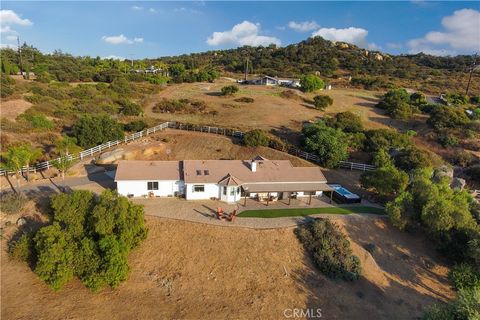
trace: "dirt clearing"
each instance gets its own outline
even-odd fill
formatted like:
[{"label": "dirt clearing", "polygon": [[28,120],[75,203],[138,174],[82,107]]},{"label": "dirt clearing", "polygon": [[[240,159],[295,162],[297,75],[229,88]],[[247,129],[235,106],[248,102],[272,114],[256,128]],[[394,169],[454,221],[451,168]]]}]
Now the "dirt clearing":
[{"label": "dirt clearing", "polygon": [[25,100],[21,99],[14,99],[16,100],[2,101],[1,100],[0,115],[0,116],[8,119],[13,120],[19,115],[21,114],[31,107],[32,105],[31,103]]},{"label": "dirt clearing", "polygon": [[[52,292],[24,264],[10,261],[2,249],[2,300],[1,311],[2,319],[193,319],[284,319],[284,310],[290,308],[321,308],[324,319],[398,319],[419,317],[426,305],[452,297],[452,293],[446,281],[446,270],[423,238],[411,236],[392,229],[381,219],[346,219],[342,224],[354,241],[354,252],[360,256],[365,270],[365,277],[354,283],[331,281],[317,272],[294,235],[293,229],[265,230],[261,231],[221,227],[148,217],[147,221],[150,231],[147,240],[130,255],[131,275],[117,290],[108,290],[95,294],[88,291],[77,281],[73,281],[59,293]],[[372,258],[362,247],[366,243],[374,243],[377,249]],[[430,262],[437,267],[428,268]],[[5,250],[5,239],[1,245]]]}]

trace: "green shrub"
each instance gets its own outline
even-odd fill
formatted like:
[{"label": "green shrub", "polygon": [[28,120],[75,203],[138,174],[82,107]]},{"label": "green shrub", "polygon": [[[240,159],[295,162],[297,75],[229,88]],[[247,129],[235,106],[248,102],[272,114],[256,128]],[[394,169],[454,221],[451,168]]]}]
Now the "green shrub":
[{"label": "green shrub", "polygon": [[464,319],[473,320],[480,319],[480,286],[470,288],[462,289],[458,291],[457,297],[452,303],[454,310],[457,319]]},{"label": "green shrub", "polygon": [[444,132],[443,132],[438,135],[438,142],[445,148],[454,147],[458,146],[459,142],[459,140],[452,134]]},{"label": "green shrub", "polygon": [[378,193],[383,196],[389,196],[396,195],[404,191],[407,186],[408,182],[408,175],[404,172],[398,169],[393,166],[384,166],[386,167],[381,167],[373,171],[367,171],[363,173],[360,179],[360,182],[363,187],[368,189],[373,188]]},{"label": "green shrub", "polygon": [[401,151],[395,158],[395,165],[399,168],[408,172],[409,171],[429,167],[432,165],[431,156],[428,152],[419,149],[415,147],[411,147]]},{"label": "green shrub", "polygon": [[255,129],[245,133],[243,137],[243,144],[244,144],[249,147],[266,146],[268,146],[270,140],[266,133],[263,130],[259,129]]},{"label": "green shrub", "polygon": [[474,166],[472,166],[466,169],[465,172],[470,178],[478,183],[480,183],[480,166],[478,165]]},{"label": "green shrub", "polygon": [[23,118],[30,123],[31,127],[35,129],[45,130],[49,130],[53,128],[54,126],[53,122],[47,118],[43,114],[35,113],[27,113],[21,116]]},{"label": "green shrub", "polygon": [[302,131],[304,138],[303,143],[307,151],[315,153],[320,159],[320,164],[327,167],[333,167],[337,166],[339,162],[345,160],[348,156],[347,150],[349,141],[347,135],[340,130],[329,127],[322,121],[304,127]]},{"label": "green shrub", "polygon": [[142,114],[143,110],[141,106],[137,104],[127,100],[122,100],[119,102],[120,108],[120,112],[125,115],[128,116],[138,116]]},{"label": "green shrub", "polygon": [[299,227],[296,231],[297,235],[307,252],[309,252],[315,264],[320,271],[329,277],[335,279],[341,279],[350,281],[359,279],[362,272],[359,258],[353,255],[349,242],[345,236],[340,232],[334,224],[327,219],[315,219],[315,220],[303,226]]},{"label": "green shrub", "polygon": [[34,256],[34,249],[33,234],[27,233],[22,235],[19,239],[10,245],[9,250],[9,254],[12,259],[16,260],[30,263]]},{"label": "green shrub", "polygon": [[325,84],[323,80],[319,77],[315,75],[311,74],[303,76],[302,76],[300,80],[300,84],[302,91],[307,92],[313,92],[318,90],[324,88]]},{"label": "green shrub", "polygon": [[128,253],[146,238],[147,232],[144,222],[144,214],[143,207],[132,203],[125,197],[120,196],[115,192],[107,190],[97,197],[91,191],[78,190],[70,193],[64,193],[56,195],[51,198],[51,206],[53,213],[53,223],[40,229],[33,238],[34,250],[29,252],[30,244],[27,238],[20,240],[12,249],[12,254],[20,259],[26,259],[33,251],[34,255],[32,261],[37,275],[54,290],[59,290],[74,277],[78,277],[85,285],[93,291],[99,291],[103,286],[108,285],[114,288],[127,278],[130,269],[128,265]]},{"label": "green shrub", "polygon": [[446,304],[441,305],[437,304],[433,304],[435,305],[430,306],[425,312],[422,318],[422,320],[456,320],[455,313],[454,315],[454,310],[450,305]]},{"label": "green shrub", "polygon": [[355,133],[363,131],[363,125],[361,120],[359,116],[349,111],[338,113],[333,117],[324,120],[327,125],[334,128],[337,128],[345,132],[351,133]]},{"label": "green shrub", "polygon": [[466,95],[459,93],[448,93],[444,96],[446,96],[446,100],[450,103],[454,105],[464,105],[468,103],[469,101],[469,97]]},{"label": "green shrub", "polygon": [[147,124],[142,120],[134,120],[136,121],[132,121],[126,124],[125,124],[124,128],[126,131],[133,132],[138,132],[144,130],[147,126]]},{"label": "green shrub", "polygon": [[391,148],[401,149],[412,145],[410,137],[404,134],[398,133],[396,131],[388,129],[378,129],[374,130],[369,130],[364,132],[366,137],[364,149],[366,151],[375,152],[381,149],[389,150]]},{"label": "green shrub", "polygon": [[84,116],[72,127],[73,136],[77,139],[78,145],[84,148],[89,148],[110,141],[121,139],[124,138],[123,125],[106,115],[102,115],[98,116]]},{"label": "green shrub", "polygon": [[470,264],[462,263],[463,264],[455,265],[452,269],[449,274],[449,278],[453,283],[455,289],[457,290],[476,287],[476,286],[480,286],[480,272],[471,265]]},{"label": "green shrub", "polygon": [[443,106],[434,109],[430,114],[430,118],[427,120],[427,124],[428,124],[435,129],[438,130],[446,128],[456,128],[464,126],[468,124],[470,120],[469,119],[462,109],[458,109],[454,107]]},{"label": "green shrub", "polygon": [[389,91],[383,96],[382,101],[377,104],[377,107],[384,109],[386,112],[386,114],[395,119],[407,119],[411,118],[416,111],[416,107],[411,103],[410,97],[405,89],[397,89]]},{"label": "green shrub", "polygon": [[21,212],[27,203],[28,199],[24,194],[20,193],[11,192],[8,192],[0,194],[0,209],[7,214],[15,214]]},{"label": "green shrub", "polygon": [[227,96],[232,95],[238,92],[239,90],[239,88],[237,86],[233,85],[228,85],[230,86],[225,86],[221,88],[221,91],[222,95]]},{"label": "green shrub", "polygon": [[326,95],[318,95],[313,98],[315,108],[319,110],[323,110],[332,105],[333,103],[333,99],[330,97]]}]

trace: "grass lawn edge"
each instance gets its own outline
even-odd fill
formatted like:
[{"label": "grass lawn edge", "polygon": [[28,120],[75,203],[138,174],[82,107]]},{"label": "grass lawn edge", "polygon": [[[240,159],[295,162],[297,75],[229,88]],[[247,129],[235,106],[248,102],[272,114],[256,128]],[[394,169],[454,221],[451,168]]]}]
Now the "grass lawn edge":
[{"label": "grass lawn edge", "polygon": [[243,218],[275,218],[284,217],[307,216],[317,214],[339,214],[343,215],[356,214],[368,214],[385,215],[385,212],[383,208],[372,207],[366,206],[345,206],[341,207],[333,207],[311,208],[302,208],[280,209],[270,209],[248,210],[243,211],[239,213],[238,217]]}]

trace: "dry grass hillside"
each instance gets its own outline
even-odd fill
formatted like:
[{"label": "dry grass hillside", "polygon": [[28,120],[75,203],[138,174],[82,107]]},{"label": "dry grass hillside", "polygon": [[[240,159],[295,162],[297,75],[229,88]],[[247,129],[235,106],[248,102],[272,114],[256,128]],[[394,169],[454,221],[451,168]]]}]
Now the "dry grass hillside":
[{"label": "dry grass hillside", "polygon": [[[10,260],[5,252],[6,241],[2,240],[1,266],[2,296],[1,319],[226,319],[234,315],[236,319],[282,319],[286,308],[321,308],[323,316],[328,319],[408,319],[419,317],[426,306],[453,296],[446,279],[447,270],[423,237],[405,234],[393,229],[382,219],[363,219],[353,218],[337,221],[352,239],[354,252],[361,258],[365,276],[356,282],[335,282],[323,276],[316,271],[291,229],[269,230],[252,230],[204,225],[149,217],[147,221],[150,231],[147,240],[130,255],[131,275],[119,288],[94,294],[85,289],[78,281],[72,281],[61,293],[54,293],[36,277],[26,265]],[[369,243],[375,244],[376,250],[372,256],[361,247]]]},{"label": "dry grass hillside", "polygon": [[[245,130],[260,128],[268,130],[287,128],[291,130],[300,130],[303,121],[314,120],[327,114],[333,114],[345,111],[352,111],[361,116],[367,127],[374,128],[390,126],[388,117],[384,115],[382,111],[373,107],[379,101],[374,92],[355,89],[335,89],[323,92],[333,98],[334,104],[324,112],[317,110],[303,100],[312,98],[314,94],[304,94],[297,90],[290,97],[284,97],[281,93],[289,89],[281,87],[245,85],[239,85],[240,91],[233,96],[229,97],[221,96],[220,91],[223,86],[231,85],[232,81],[221,79],[213,83],[186,83],[169,86],[160,92],[145,98],[143,102],[146,114],[159,119],[177,121],[188,123],[219,125],[230,127],[236,127]],[[205,101],[209,111],[217,111],[216,116],[208,113],[196,114],[179,114],[157,113],[152,112],[153,106],[163,98],[172,99],[192,99]],[[255,99],[253,103],[236,102],[235,98],[248,97]]]}]

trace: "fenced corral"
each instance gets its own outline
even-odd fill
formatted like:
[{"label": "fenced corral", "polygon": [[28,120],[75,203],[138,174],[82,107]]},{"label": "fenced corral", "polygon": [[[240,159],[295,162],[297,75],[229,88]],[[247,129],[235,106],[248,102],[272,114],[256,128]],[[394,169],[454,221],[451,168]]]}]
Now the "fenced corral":
[{"label": "fenced corral", "polygon": [[[115,146],[133,141],[168,128],[171,129],[209,133],[239,138],[243,138],[244,132],[234,129],[206,126],[201,126],[189,124],[184,124],[176,122],[165,122],[154,127],[143,130],[127,136],[123,139],[114,141],[109,141],[103,144],[82,151],[78,154],[68,156],[69,160],[82,160],[86,158],[91,157]],[[320,163],[320,158],[314,154],[309,153],[294,147],[284,145],[280,149],[271,144],[270,147],[277,150],[288,153],[311,162]],[[42,171],[53,167],[55,162],[60,160],[61,158],[54,159],[38,163],[29,167],[23,167],[21,173]],[[372,165],[344,161],[340,161],[339,167],[354,170],[368,171],[377,169]],[[0,172],[0,176],[8,174],[14,174],[15,172],[2,169]]]}]

